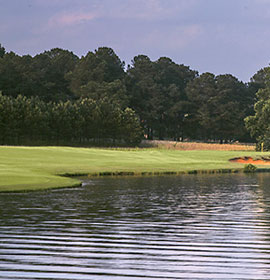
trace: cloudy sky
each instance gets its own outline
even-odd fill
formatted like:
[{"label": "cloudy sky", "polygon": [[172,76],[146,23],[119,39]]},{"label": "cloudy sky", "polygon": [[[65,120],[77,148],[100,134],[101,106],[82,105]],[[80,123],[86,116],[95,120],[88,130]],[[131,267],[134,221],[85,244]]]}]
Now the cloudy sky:
[{"label": "cloudy sky", "polygon": [[125,63],[129,65],[133,57],[139,54],[144,54],[155,60],[162,56],[167,56],[177,63],[187,65],[201,73],[206,72],[217,74],[229,73],[246,82],[261,68],[270,64],[270,0],[0,0],[0,43],[9,51],[13,51],[21,55],[28,54],[34,55],[55,47],[67,49],[72,51],[79,56],[85,55],[88,51],[92,51],[101,46],[110,46]]}]

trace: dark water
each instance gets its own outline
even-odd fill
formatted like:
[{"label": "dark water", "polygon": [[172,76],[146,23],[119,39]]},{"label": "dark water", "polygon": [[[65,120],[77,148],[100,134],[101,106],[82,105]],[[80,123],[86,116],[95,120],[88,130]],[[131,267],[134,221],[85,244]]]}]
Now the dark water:
[{"label": "dark water", "polygon": [[0,194],[0,279],[113,279],[223,279],[270,279],[270,174],[254,175],[228,175],[198,176],[194,175],[175,177],[103,179],[91,181],[82,188],[56,190],[28,193]]}]

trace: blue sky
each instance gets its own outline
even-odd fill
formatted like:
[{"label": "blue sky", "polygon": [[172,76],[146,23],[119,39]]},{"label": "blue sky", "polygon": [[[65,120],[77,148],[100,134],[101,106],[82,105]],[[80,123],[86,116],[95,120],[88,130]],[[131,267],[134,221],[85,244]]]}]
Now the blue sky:
[{"label": "blue sky", "polygon": [[133,57],[139,54],[144,54],[155,60],[162,56],[167,56],[177,63],[187,65],[201,73],[206,72],[217,74],[229,73],[246,82],[261,68],[269,65],[270,59],[270,0],[0,0],[0,43],[9,51],[13,51],[21,55],[28,54],[34,55],[55,47],[67,49],[80,56],[101,46],[110,46],[125,63],[129,65]]}]

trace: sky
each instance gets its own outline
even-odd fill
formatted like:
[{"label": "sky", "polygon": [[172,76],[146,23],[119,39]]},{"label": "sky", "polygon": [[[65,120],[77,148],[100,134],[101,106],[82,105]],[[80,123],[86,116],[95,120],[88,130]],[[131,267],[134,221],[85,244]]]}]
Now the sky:
[{"label": "sky", "polygon": [[163,56],[169,57],[178,64],[183,64],[200,73],[209,72],[216,74],[230,74],[247,83],[258,70],[269,65],[270,59],[270,0],[0,0],[0,44],[5,47],[6,51],[13,51],[20,55],[35,55],[44,51],[57,47],[70,50],[79,56],[86,55],[88,51],[93,51],[99,47],[111,47],[120,58],[128,65],[136,55],[144,54],[154,61]]}]

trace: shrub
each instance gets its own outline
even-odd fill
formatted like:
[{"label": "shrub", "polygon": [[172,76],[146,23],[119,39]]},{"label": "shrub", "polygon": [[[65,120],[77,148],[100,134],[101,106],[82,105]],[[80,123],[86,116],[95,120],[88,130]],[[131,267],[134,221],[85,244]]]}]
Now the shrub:
[{"label": "shrub", "polygon": [[256,172],[257,167],[252,164],[248,164],[244,166],[244,170],[242,170],[246,173],[252,173]]}]

